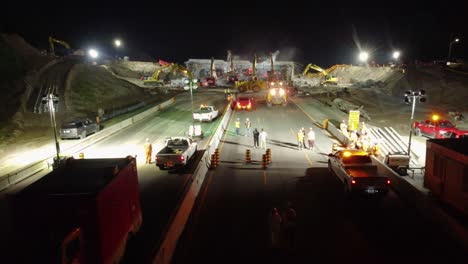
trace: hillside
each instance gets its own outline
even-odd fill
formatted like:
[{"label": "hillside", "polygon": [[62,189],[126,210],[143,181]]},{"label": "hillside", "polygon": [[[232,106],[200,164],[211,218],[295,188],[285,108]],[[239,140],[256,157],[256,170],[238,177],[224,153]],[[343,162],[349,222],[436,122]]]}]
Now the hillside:
[{"label": "hillside", "polygon": [[58,112],[56,114],[57,123],[59,127],[61,122],[75,117],[84,116],[94,119],[99,114],[109,118],[126,111],[130,107],[135,108],[155,104],[173,96],[173,92],[166,93],[154,88],[150,90],[131,83],[121,78],[115,74],[137,79],[140,74],[117,65],[113,71],[87,62],[85,57],[75,56],[56,58],[40,52],[17,35],[0,34],[0,85],[3,95],[0,99],[0,145],[5,152],[9,143],[15,143],[14,149],[19,142],[27,143],[28,141],[47,138],[51,133],[49,114],[45,111],[46,105],[41,103],[44,95],[51,89],[59,98]]}]

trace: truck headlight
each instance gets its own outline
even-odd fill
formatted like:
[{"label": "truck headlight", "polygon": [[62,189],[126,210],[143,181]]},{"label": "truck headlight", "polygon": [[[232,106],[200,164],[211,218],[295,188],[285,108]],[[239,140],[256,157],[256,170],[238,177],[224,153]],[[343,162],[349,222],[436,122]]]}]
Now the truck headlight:
[{"label": "truck headlight", "polygon": [[276,96],[276,91],[277,90],[274,89],[270,90],[270,94],[274,96],[275,94]]},{"label": "truck headlight", "polygon": [[444,134],[448,132],[446,131],[440,130],[442,131],[439,131],[440,134]]},{"label": "truck headlight", "polygon": [[283,82],[279,82],[279,85],[282,86],[283,84]]},{"label": "truck headlight", "polygon": [[279,89],[279,92],[280,96],[283,96],[285,93],[284,89]]},{"label": "truck headlight", "polygon": [[275,82],[271,82],[270,85],[273,86],[275,85]]}]

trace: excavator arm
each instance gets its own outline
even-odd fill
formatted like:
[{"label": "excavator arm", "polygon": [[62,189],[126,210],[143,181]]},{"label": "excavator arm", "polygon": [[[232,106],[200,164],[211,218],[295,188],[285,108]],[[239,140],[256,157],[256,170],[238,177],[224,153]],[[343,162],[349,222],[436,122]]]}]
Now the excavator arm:
[{"label": "excavator arm", "polygon": [[49,35],[49,39],[50,49],[52,54],[55,55],[55,50],[54,43],[60,44],[61,45],[70,50],[71,50],[71,46],[67,43],[64,41],[58,40],[50,36]]}]

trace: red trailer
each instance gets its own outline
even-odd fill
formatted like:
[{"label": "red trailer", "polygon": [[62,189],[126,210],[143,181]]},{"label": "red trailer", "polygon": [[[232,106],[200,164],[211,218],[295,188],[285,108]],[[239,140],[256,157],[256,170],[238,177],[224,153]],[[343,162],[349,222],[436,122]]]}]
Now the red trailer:
[{"label": "red trailer", "polygon": [[25,188],[13,196],[9,204],[13,216],[17,250],[20,254],[14,257],[18,263],[118,263],[124,254],[129,235],[136,233],[140,228],[142,221],[136,164],[134,158],[130,156],[126,158],[102,159],[69,159],[57,169]]},{"label": "red trailer", "polygon": [[430,190],[436,197],[468,216],[468,138],[452,138],[450,139],[436,139],[428,140],[426,146],[426,162],[424,182],[424,186]]}]

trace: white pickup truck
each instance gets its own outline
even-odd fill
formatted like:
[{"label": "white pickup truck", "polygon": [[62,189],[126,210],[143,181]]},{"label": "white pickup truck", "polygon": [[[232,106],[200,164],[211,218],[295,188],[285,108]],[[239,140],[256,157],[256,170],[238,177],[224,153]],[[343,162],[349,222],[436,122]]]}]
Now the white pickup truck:
[{"label": "white pickup truck", "polygon": [[368,153],[360,150],[342,149],[330,154],[329,153],[328,167],[331,173],[337,176],[338,179],[343,183],[344,189],[347,194],[359,192],[364,192],[370,194],[385,194],[389,191],[390,180],[385,176],[378,173],[377,166],[372,161]]},{"label": "white pickup truck", "polygon": [[156,166],[162,170],[168,168],[166,169],[171,169],[179,167],[184,167],[188,162],[194,156],[197,151],[197,143],[191,139],[186,137],[171,137],[166,139],[165,147],[157,153],[155,158],[156,162]]},{"label": "white pickup truck", "polygon": [[194,120],[203,121],[207,121],[211,122],[213,120],[218,116],[218,112],[219,112],[214,106],[210,106],[202,105],[199,109],[199,110],[193,113],[193,118]]}]

